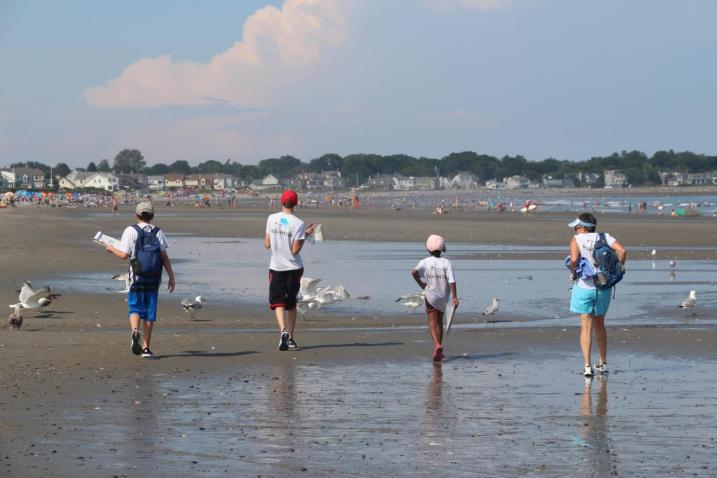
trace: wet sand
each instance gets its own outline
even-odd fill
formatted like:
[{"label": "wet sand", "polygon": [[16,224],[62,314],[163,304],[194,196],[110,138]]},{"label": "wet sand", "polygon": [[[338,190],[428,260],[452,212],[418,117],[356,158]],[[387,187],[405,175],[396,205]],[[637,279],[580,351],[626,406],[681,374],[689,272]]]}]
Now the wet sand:
[{"label": "wet sand", "polygon": [[[717,360],[715,328],[695,324],[678,327],[635,327],[610,329],[611,378],[586,386],[578,372],[581,364],[575,328],[455,330],[447,340],[448,360],[437,370],[429,360],[430,346],[422,314],[379,317],[348,317],[329,313],[300,322],[297,339],[304,349],[294,353],[276,352],[275,322],[266,310],[240,304],[210,308],[193,323],[174,305],[163,301],[153,347],[161,359],[145,362],[129,354],[123,295],[67,294],[43,313],[28,313],[21,333],[0,330],[0,358],[3,364],[0,391],[0,473],[10,476],[137,476],[150,472],[154,475],[260,476],[374,476],[390,474],[405,476],[471,476],[479,469],[492,476],[629,476],[714,474],[715,406],[709,371]],[[99,230],[118,236],[131,218],[127,208],[115,219],[106,210],[78,209],[39,210],[20,208],[0,213],[0,239],[4,245],[0,258],[0,302],[13,303],[22,280],[43,277],[61,291],[63,274],[121,270],[122,265],[88,240]],[[569,239],[568,214],[545,214],[528,217],[456,211],[441,218],[419,210],[306,210],[299,213],[306,221],[322,222],[328,240],[422,241],[429,232],[440,231],[454,242],[562,245]],[[667,218],[628,216],[600,216],[602,228],[612,231],[625,245],[663,248],[677,258],[715,259],[715,251],[683,248],[713,246],[717,225],[712,218]],[[246,208],[235,210],[160,209],[156,223],[169,232],[219,237],[261,237],[268,210]]]}]

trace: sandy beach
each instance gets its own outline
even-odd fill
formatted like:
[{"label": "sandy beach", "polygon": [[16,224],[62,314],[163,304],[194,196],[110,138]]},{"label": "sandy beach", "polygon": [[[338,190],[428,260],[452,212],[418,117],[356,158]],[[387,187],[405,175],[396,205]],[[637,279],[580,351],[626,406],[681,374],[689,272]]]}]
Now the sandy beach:
[{"label": "sandy beach", "polygon": [[[174,298],[163,294],[154,343],[160,360],[143,361],[129,354],[125,304],[121,294],[69,292],[42,313],[28,312],[21,332],[0,329],[1,386],[0,471],[5,476],[247,476],[435,476],[438,472],[451,476],[597,476],[714,475],[715,428],[711,424],[716,411],[709,371],[717,361],[715,328],[694,320],[681,326],[634,326],[609,328],[612,375],[587,385],[577,372],[581,364],[575,327],[492,328],[489,324],[452,332],[447,341],[447,360],[436,368],[430,361],[430,345],[423,314],[350,315],[329,312],[299,320],[300,352],[276,352],[275,321],[266,308],[241,302],[208,305],[200,320],[190,322],[177,303],[190,292],[179,290]],[[98,230],[117,236],[132,219],[131,208],[124,207],[116,218],[106,209],[19,209],[0,211],[0,238],[4,246],[0,258],[0,302],[15,303],[22,280],[45,281],[63,294],[63,279],[71,274],[98,273],[114,274],[124,266],[90,241]],[[458,211],[438,217],[423,209],[368,209],[303,209],[297,213],[307,222],[322,222],[328,241],[422,242],[429,233],[439,231],[454,243],[562,246],[569,240],[568,213],[529,216]],[[650,247],[679,260],[714,261],[717,223],[713,218],[666,218],[632,215],[599,215],[600,228],[612,232],[628,247],[630,259],[648,259]],[[158,208],[156,223],[171,234],[223,238],[261,238],[269,209],[244,207],[235,209]],[[500,253],[483,253],[484,259],[500,259]],[[560,257],[564,252],[544,252],[544,257]]]}]

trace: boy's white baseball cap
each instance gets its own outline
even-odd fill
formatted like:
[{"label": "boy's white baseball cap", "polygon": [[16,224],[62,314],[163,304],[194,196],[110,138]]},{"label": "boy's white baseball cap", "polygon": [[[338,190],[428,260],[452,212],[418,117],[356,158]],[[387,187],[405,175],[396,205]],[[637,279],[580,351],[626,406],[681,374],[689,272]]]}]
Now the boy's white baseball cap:
[{"label": "boy's white baseball cap", "polygon": [[144,213],[154,214],[154,209],[152,203],[148,201],[144,201],[139,203],[138,203],[135,210],[136,214],[136,215],[140,216]]}]

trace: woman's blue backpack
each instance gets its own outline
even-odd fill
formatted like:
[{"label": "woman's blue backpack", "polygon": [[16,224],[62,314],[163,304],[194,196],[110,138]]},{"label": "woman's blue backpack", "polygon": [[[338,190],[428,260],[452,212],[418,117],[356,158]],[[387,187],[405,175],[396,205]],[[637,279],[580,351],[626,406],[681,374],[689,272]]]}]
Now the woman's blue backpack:
[{"label": "woman's blue backpack", "polygon": [[595,243],[593,252],[597,273],[595,280],[595,286],[599,289],[609,289],[621,281],[624,275],[624,268],[620,262],[618,257],[614,250],[608,245],[604,233],[598,233],[598,239]]},{"label": "woman's blue backpack", "polygon": [[161,245],[158,237],[159,227],[153,227],[150,231],[146,231],[137,225],[132,226],[137,231],[138,235],[134,250],[134,256],[131,258],[130,263],[134,279],[133,286],[154,287],[158,287],[161,280],[162,274],[163,262],[161,254]]}]

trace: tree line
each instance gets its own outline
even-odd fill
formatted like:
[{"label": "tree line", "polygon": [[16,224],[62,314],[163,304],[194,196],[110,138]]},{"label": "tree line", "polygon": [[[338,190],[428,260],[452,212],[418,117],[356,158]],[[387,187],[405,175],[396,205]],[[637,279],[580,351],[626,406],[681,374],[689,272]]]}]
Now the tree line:
[{"label": "tree line", "polygon": [[[280,178],[292,177],[303,172],[316,172],[338,170],[351,182],[363,183],[370,177],[386,174],[400,174],[406,176],[437,176],[452,177],[458,173],[467,172],[479,177],[483,181],[519,175],[537,181],[548,175],[556,179],[571,178],[580,186],[579,173],[599,173],[611,169],[619,170],[625,174],[629,183],[635,186],[661,184],[659,172],[670,171],[689,173],[717,171],[717,157],[690,152],[659,151],[650,156],[640,151],[614,153],[608,156],[597,156],[584,160],[559,160],[551,157],[540,161],[529,161],[521,155],[497,157],[469,151],[453,153],[441,158],[416,157],[407,155],[350,154],[343,157],[337,154],[326,154],[305,162],[293,156],[263,159],[256,165],[244,165],[230,159],[224,161],[208,160],[193,166],[188,161],[180,160],[168,164],[160,163],[149,166],[141,152],[136,149],[124,149],[117,154],[110,165],[109,159],[102,159],[98,163],[90,162],[84,170],[89,171],[112,172],[116,174],[143,173],[151,175],[180,174],[211,174],[220,173],[238,176],[246,180],[253,180],[272,174]],[[50,176],[50,166],[37,162],[13,163],[11,167],[37,167]],[[59,162],[52,170],[53,177],[63,177],[70,173],[69,165]]]}]

